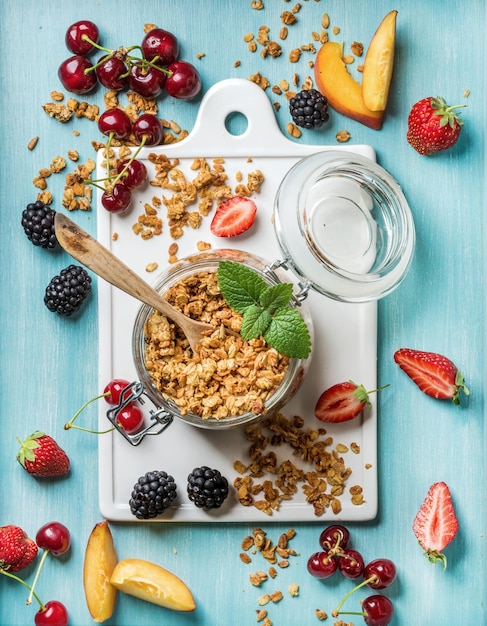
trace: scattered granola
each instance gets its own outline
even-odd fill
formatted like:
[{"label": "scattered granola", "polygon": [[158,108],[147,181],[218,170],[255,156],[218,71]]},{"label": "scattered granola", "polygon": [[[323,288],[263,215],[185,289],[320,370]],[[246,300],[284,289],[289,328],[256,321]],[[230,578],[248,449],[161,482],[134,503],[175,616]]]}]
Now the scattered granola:
[{"label": "scattered granola", "polygon": [[[341,510],[341,503],[339,498],[343,495],[346,483],[352,472],[336,449],[330,449],[333,443],[332,437],[327,437],[324,429],[315,430],[304,428],[304,420],[297,416],[291,419],[279,413],[264,418],[260,423],[248,426],[245,431],[250,444],[249,453],[250,462],[247,466],[240,460],[234,461],[234,468],[239,474],[234,481],[238,499],[243,506],[253,506],[270,516],[278,508],[283,501],[291,499],[298,490],[300,484],[308,503],[312,505],[316,516],[320,516],[329,508],[337,515]],[[304,471],[289,459],[278,462],[275,450],[286,443],[291,449],[293,454],[311,467]],[[357,505],[361,494],[351,494],[356,500]],[[287,555],[280,553],[284,560],[291,552]],[[273,553],[276,562],[275,549]]]}]

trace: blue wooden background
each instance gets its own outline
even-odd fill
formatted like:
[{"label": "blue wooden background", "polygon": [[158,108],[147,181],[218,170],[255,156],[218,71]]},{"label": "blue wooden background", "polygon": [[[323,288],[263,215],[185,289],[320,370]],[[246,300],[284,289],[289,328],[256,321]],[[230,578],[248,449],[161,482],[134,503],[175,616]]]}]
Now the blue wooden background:
[{"label": "blue wooden background", "polygon": [[[350,524],[354,544],[368,560],[383,555],[396,561],[399,579],[387,593],[395,604],[395,626],[472,625],[485,624],[486,439],[484,429],[484,340],[485,86],[485,2],[477,0],[465,4],[456,0],[374,0],[304,0],[280,59],[265,59],[248,53],[242,37],[265,23],[277,40],[281,13],[292,8],[293,2],[263,0],[264,10],[252,10],[250,0],[145,0],[85,0],[81,3],[23,0],[0,3],[2,161],[0,168],[1,207],[1,350],[0,525],[19,524],[32,536],[45,521],[60,520],[72,530],[72,549],[65,558],[48,560],[37,591],[45,601],[54,598],[66,603],[72,626],[92,624],[82,591],[82,563],[88,534],[100,517],[97,500],[97,438],[64,431],[62,426],[86,399],[97,393],[97,290],[78,319],[62,319],[50,313],[42,303],[45,286],[71,260],[63,253],[51,254],[31,246],[20,228],[21,210],[37,196],[31,179],[57,155],[77,148],[81,162],[94,155],[90,141],[100,138],[93,124],[84,119],[64,126],[49,118],[40,108],[60,86],[56,68],[68,54],[63,42],[66,26],[81,18],[91,19],[99,25],[103,41],[113,48],[141,41],[144,23],[155,23],[178,35],[182,57],[198,65],[205,89],[218,80],[261,72],[273,84],[297,71],[302,79],[310,73],[308,52],[297,67],[287,61],[290,48],[309,42],[325,11],[341,30],[336,40],[368,42],[385,13],[398,8],[397,57],[387,118],[382,131],[373,131],[335,113],[324,131],[303,133],[302,142],[334,146],[336,131],[348,129],[353,143],[370,143],[377,151],[379,162],[399,180],[411,205],[417,228],[417,250],[411,270],[402,286],[379,305],[379,381],[391,384],[393,392],[379,396],[379,515],[372,523]],[[192,588],[198,605],[195,614],[175,614],[123,595],[109,624],[143,626],[150,624],[214,626],[255,623],[258,596],[280,588],[286,597],[268,610],[275,626],[303,626],[317,623],[315,608],[330,612],[350,585],[348,581],[319,582],[306,574],[306,557],[317,549],[322,523],[298,524],[293,545],[300,554],[274,581],[258,589],[249,585],[249,571],[266,568],[264,561],[245,566],[239,561],[241,539],[253,529],[245,524],[222,525],[111,524],[119,556],[152,559],[178,574]],[[463,371],[471,391],[470,401],[460,408],[425,397],[392,362],[393,351],[402,346],[438,351],[452,358]],[[466,102],[461,140],[452,150],[429,158],[416,154],[405,140],[407,116],[411,105],[422,97],[442,95],[452,104]],[[459,535],[446,551],[449,563],[447,571],[424,560],[410,526],[429,485],[440,479],[450,484],[460,523]],[[16,463],[16,436],[24,437],[39,427],[54,435],[73,459],[69,478],[44,484],[25,474]],[[33,623],[34,606],[25,607],[25,589],[4,577],[0,579],[0,625],[11,626]],[[162,101],[159,113],[191,131],[199,102]],[[59,209],[65,177],[59,174],[48,181]],[[83,227],[96,234],[96,212],[74,215]],[[261,525],[275,541],[285,527],[264,518]],[[283,133],[290,116],[285,105],[277,115]],[[289,598],[286,590],[291,581],[301,585],[298,598]],[[35,151],[27,151],[27,144],[33,136],[40,136]],[[86,98],[102,106],[102,90]],[[33,570],[24,573],[31,581]]]}]

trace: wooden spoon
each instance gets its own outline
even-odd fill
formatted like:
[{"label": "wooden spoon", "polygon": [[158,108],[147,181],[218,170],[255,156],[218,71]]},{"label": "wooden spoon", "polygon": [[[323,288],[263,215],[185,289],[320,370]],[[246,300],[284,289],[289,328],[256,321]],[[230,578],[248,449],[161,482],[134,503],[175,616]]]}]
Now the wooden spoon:
[{"label": "wooden spoon", "polygon": [[168,303],[161,295],[118,258],[88,233],[82,229],[64,214],[56,212],[55,219],[55,234],[61,246],[74,258],[111,284],[144,303],[159,311],[178,325],[184,333],[193,351],[201,341],[202,334],[206,331],[216,329],[210,324],[191,319]]}]

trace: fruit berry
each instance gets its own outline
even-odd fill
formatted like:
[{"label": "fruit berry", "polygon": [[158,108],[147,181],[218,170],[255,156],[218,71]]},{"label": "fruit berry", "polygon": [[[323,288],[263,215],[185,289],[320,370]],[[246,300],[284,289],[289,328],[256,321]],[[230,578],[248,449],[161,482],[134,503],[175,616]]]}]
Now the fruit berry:
[{"label": "fruit berry", "polygon": [[431,486],[413,522],[413,532],[424,551],[424,555],[431,563],[435,564],[439,561],[443,563],[445,569],[447,566],[447,558],[442,552],[456,536],[458,532],[459,525],[448,484],[439,481]]},{"label": "fruit berry", "polygon": [[467,105],[461,105],[449,106],[442,97],[427,97],[415,103],[411,109],[408,118],[407,141],[420,155],[428,155],[449,149],[456,144],[460,136],[463,123],[458,109]]},{"label": "fruit berry", "polygon": [[20,527],[14,525],[0,526],[0,569],[5,569],[12,573],[21,571],[30,565],[36,557],[38,552],[38,547],[35,541],[29,538],[26,532]]},{"label": "fruit berry", "polygon": [[55,477],[63,475],[69,472],[70,468],[70,461],[67,455],[52,437],[40,431],[36,431],[24,441],[18,440],[21,447],[17,456],[17,459],[24,469],[30,474],[37,477]]},{"label": "fruit berry", "polygon": [[367,391],[363,385],[358,385],[352,381],[348,381],[335,384],[324,391],[317,400],[315,407],[315,417],[321,421],[332,423],[341,423],[356,418],[370,402],[369,395],[382,389],[388,386],[388,384],[373,391]]},{"label": "fruit berry", "polygon": [[65,89],[70,92],[80,95],[85,94],[93,90],[97,83],[97,79],[96,74],[89,59],[80,55],[74,55],[63,61],[59,67],[58,72],[58,76]]},{"label": "fruit berry", "polygon": [[337,570],[337,561],[334,554],[331,552],[320,551],[314,553],[308,558],[307,567],[308,572],[314,577],[320,579],[325,579],[331,577]]},{"label": "fruit berry", "polygon": [[38,199],[36,202],[28,204],[22,213],[21,224],[27,237],[35,246],[39,246],[43,248],[53,249],[57,247],[58,243],[55,233],[54,225],[55,211]]},{"label": "fruit berry", "polygon": [[156,63],[161,66],[166,66],[177,60],[179,53],[179,44],[177,38],[171,33],[161,28],[154,28],[147,33],[142,40],[141,47],[146,60]]},{"label": "fruit berry", "polygon": [[56,600],[51,600],[41,607],[35,615],[34,619],[36,626],[67,626],[69,621],[68,613],[66,607],[60,602]]},{"label": "fruit berry", "polygon": [[39,548],[46,550],[56,557],[66,553],[71,544],[70,532],[66,526],[59,522],[53,521],[45,524],[37,531],[36,538],[36,542]]},{"label": "fruit berry", "polygon": [[117,425],[129,435],[137,433],[142,429],[144,422],[144,417],[143,413],[135,401],[129,401],[131,393],[130,385],[129,381],[122,379],[114,379],[105,386],[103,393],[92,398],[83,404],[69,421],[64,426],[64,430],[75,429],[97,435],[111,432],[116,428],[112,427],[103,431],[96,430],[80,426],[74,423],[86,407],[93,402],[103,398],[110,406],[114,407],[121,406],[116,415]]},{"label": "fruit berry", "polygon": [[221,507],[228,495],[228,480],[216,469],[212,469],[207,466],[201,466],[193,469],[188,476],[187,492],[189,498],[197,507],[205,510],[216,509]]},{"label": "fruit berry", "polygon": [[343,576],[350,579],[355,579],[361,576],[363,573],[365,565],[362,555],[356,550],[346,548],[341,554],[337,556],[337,567]]},{"label": "fruit berry", "polygon": [[327,526],[321,533],[319,539],[320,546],[326,551],[332,551],[336,554],[339,554],[342,550],[346,549],[350,540],[350,534],[347,528],[338,524]]},{"label": "fruit berry", "polygon": [[94,48],[94,44],[98,43],[99,39],[99,29],[92,21],[86,20],[80,20],[68,27],[65,36],[65,42],[68,49],[74,54],[81,55],[85,55],[91,52]]},{"label": "fruit berry", "polygon": [[61,271],[59,275],[52,278],[45,291],[44,302],[46,306],[51,312],[55,312],[62,316],[66,317],[70,316],[78,311],[91,290],[91,284],[92,280],[84,268],[75,265],[71,265]]},{"label": "fruit berry", "polygon": [[437,399],[451,399],[454,405],[460,405],[460,396],[462,392],[468,396],[470,392],[465,384],[463,375],[452,361],[441,354],[407,348],[401,348],[394,353],[394,360],[399,366],[416,384],[425,394]]},{"label": "fruit berry", "polygon": [[289,108],[291,116],[295,124],[306,129],[313,129],[321,126],[329,120],[328,107],[328,99],[315,89],[306,89],[301,91],[289,101]]},{"label": "fruit berry", "polygon": [[130,510],[133,515],[139,519],[147,519],[154,518],[163,513],[170,507],[177,495],[177,487],[173,477],[164,471],[155,470],[147,473],[138,479],[133,488],[129,502]]},{"label": "fruit berry", "polygon": [[225,200],[218,205],[214,216],[210,225],[210,229],[213,235],[226,238],[240,235],[245,232],[253,225],[257,211],[256,203],[247,197],[235,196]]}]

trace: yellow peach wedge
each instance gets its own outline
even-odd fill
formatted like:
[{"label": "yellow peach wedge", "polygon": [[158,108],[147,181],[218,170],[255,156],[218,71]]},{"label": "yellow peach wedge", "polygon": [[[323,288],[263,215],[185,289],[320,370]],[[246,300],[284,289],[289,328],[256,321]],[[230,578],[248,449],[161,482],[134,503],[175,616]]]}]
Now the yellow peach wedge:
[{"label": "yellow peach wedge", "polygon": [[315,83],[318,89],[327,99],[330,106],[338,112],[367,126],[377,130],[381,129],[384,111],[372,111],[366,107],[362,94],[362,87],[349,73],[343,60],[343,44],[335,42],[327,42],[321,47],[316,56],[314,69],[315,77]]},{"label": "yellow peach wedge", "polygon": [[83,573],[83,581],[86,601],[90,614],[95,622],[101,623],[109,619],[113,613],[117,596],[117,590],[110,582],[110,578],[118,560],[114,546],[113,539],[107,520],[105,520],[96,524],[89,537],[85,553]]},{"label": "yellow peach wedge", "polygon": [[386,15],[377,29],[369,45],[364,63],[362,81],[362,92],[365,106],[372,111],[382,111],[386,108],[393,71],[394,64],[397,10],[393,10]]},{"label": "yellow peach wedge", "polygon": [[113,571],[110,581],[119,591],[154,604],[177,611],[189,612],[195,610],[196,605],[192,593],[184,582],[174,574],[154,563],[140,559],[126,559],[119,562]]}]

